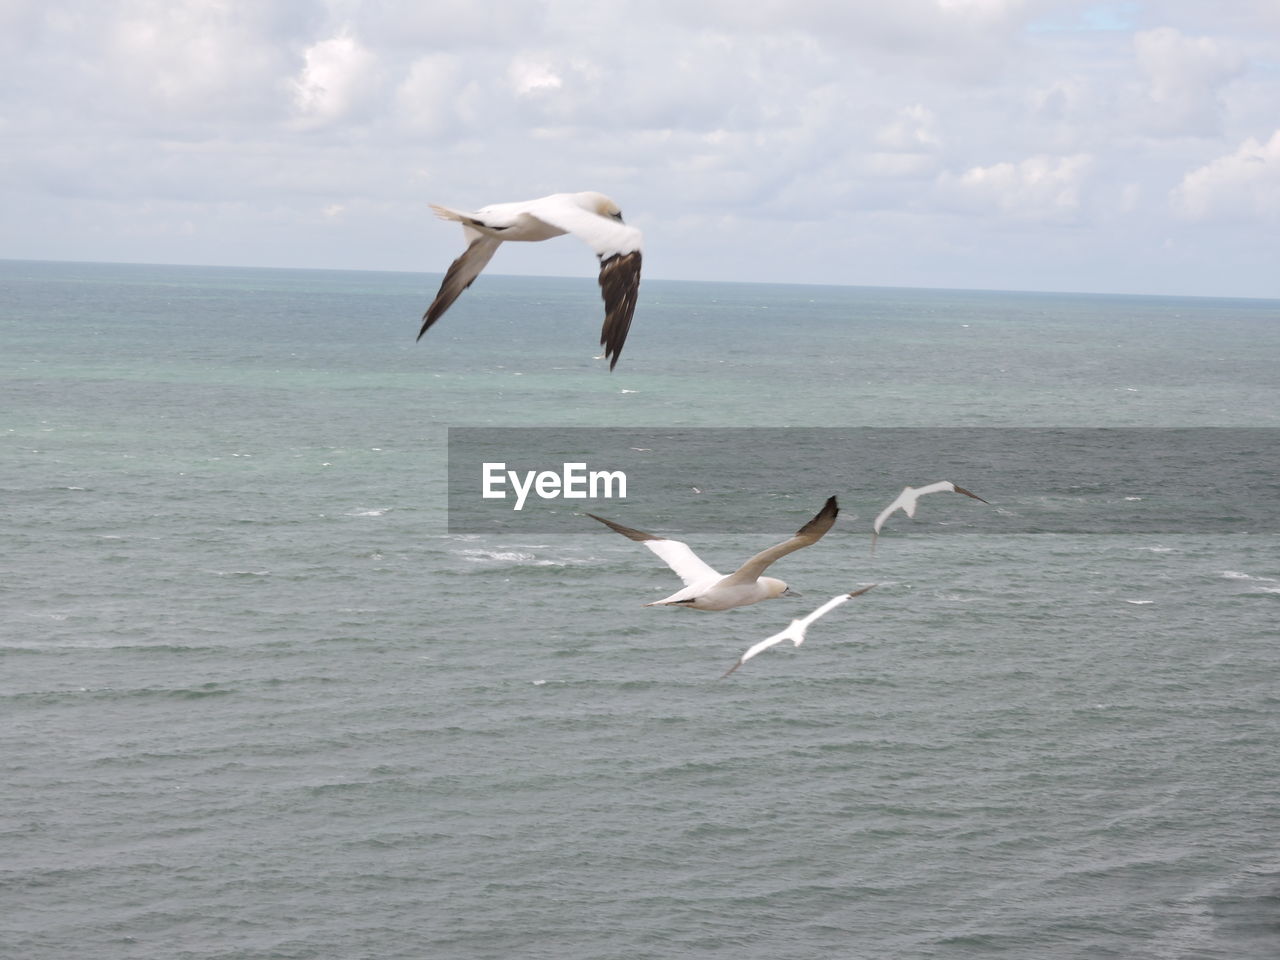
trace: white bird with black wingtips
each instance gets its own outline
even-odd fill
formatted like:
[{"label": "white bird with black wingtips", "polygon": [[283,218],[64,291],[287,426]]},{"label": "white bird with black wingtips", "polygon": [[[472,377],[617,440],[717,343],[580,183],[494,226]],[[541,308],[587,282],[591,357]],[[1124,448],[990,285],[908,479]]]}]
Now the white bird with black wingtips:
[{"label": "white bird with black wingtips", "polygon": [[721,679],[730,675],[747,661],[763,651],[785,640],[790,640],[797,648],[804,642],[808,626],[832,610],[853,598],[865,593],[877,585],[873,584],[857,590],[834,597],[805,617],[792,620],[786,628],[750,647],[733,666],[722,675]]},{"label": "white bird with black wingtips", "polygon": [[724,576],[704,562],[683,542],[661,537],[623,526],[592,514],[588,515],[630,539],[642,543],[671,567],[685,584],[685,588],[668,597],[645,605],[677,605],[705,611],[722,611],[780,596],[798,596],[780,579],[761,576],[771,564],[785,555],[817,542],[833,525],[839,511],[835,496],[828,498],[821,510],[792,537],[751,557],[731,575]]},{"label": "white bird with black wingtips", "polygon": [[430,205],[440,219],[461,222],[469,246],[450,266],[435,298],[423,317],[419,340],[482,271],[503,241],[536,242],[571,233],[590,245],[600,260],[599,282],[605,304],[605,318],[600,339],[611,370],[616,365],[629,330],[637,300],[641,266],[641,231],[623,223],[618,205],[606,195],[591,191],[556,194],[529,201],[491,204],[471,212]]},{"label": "white bird with black wingtips", "polygon": [[898,509],[902,509],[908,517],[914,518],[918,499],[922,495],[940,492],[955,492],[986,503],[987,501],[973,493],[948,481],[940,481],[919,488],[905,487],[897,497],[878,514],[873,524],[873,534],[871,544],[871,551],[874,555],[876,541],[885,520]]}]

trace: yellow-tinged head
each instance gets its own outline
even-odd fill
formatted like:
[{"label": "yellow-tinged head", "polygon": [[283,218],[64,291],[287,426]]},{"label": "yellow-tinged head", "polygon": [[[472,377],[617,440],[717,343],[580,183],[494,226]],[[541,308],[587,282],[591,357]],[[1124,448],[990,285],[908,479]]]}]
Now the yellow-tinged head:
[{"label": "yellow-tinged head", "polygon": [[776,578],[768,577],[761,577],[758,582],[763,585],[767,592],[767,597],[770,598],[787,595],[793,595],[789,590],[788,585],[783,581]]},{"label": "yellow-tinged head", "polygon": [[579,195],[583,201],[583,206],[598,215],[622,222],[622,214],[616,203],[609,197],[600,193],[592,191],[587,191]]}]

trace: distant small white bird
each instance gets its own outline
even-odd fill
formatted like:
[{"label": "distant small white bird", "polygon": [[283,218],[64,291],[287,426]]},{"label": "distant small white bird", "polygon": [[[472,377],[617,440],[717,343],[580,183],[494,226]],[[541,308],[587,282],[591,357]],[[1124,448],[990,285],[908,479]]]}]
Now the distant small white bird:
[{"label": "distant small white bird", "polygon": [[553,195],[529,201],[492,204],[470,213],[431,204],[438,217],[462,223],[468,246],[465,252],[452,263],[433,302],[425,313],[418,339],[434,324],[477,277],[503,241],[542,241],[571,232],[592,247],[600,261],[599,282],[606,309],[600,342],[613,370],[627,336],[637,300],[641,266],[641,231],[624,224],[618,206],[610,198],[594,191]]},{"label": "distant small white bird", "polygon": [[734,665],[722,675],[721,679],[731,674],[747,661],[763,651],[785,640],[791,640],[797,648],[803,643],[808,626],[835,608],[873,588],[877,584],[873,584],[855,591],[840,595],[830,600],[803,618],[792,620],[785,629],[750,647]]},{"label": "distant small white bird", "polygon": [[873,533],[870,552],[874,553],[877,538],[885,520],[898,509],[902,509],[908,517],[914,517],[918,498],[923,495],[939,492],[953,492],[962,494],[985,503],[984,499],[971,492],[948,481],[939,481],[920,488],[905,487],[895,500],[893,501],[878,514],[873,525]]},{"label": "distant small white bird", "polygon": [[817,542],[832,526],[838,513],[837,500],[833,495],[825,503],[822,509],[792,537],[753,556],[732,574],[724,576],[701,560],[684,542],[664,538],[623,526],[593,514],[588,515],[630,539],[642,543],[671,567],[685,583],[685,588],[666,598],[645,605],[679,605],[698,610],[719,611],[752,604],[778,596],[798,596],[780,579],[760,576],[773,562],[790,553]]}]

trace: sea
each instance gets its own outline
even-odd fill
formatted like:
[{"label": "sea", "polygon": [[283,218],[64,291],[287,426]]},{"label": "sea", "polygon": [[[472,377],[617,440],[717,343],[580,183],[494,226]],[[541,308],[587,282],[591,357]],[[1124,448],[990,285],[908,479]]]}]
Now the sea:
[{"label": "sea", "polygon": [[[596,354],[602,308],[595,279],[483,276],[424,338],[414,341],[439,274],[1,261],[0,290],[0,956],[22,960],[370,960],[1073,958],[1272,960],[1280,952],[1280,301],[644,280],[630,336],[615,372]],[[450,523],[449,440],[491,428],[562,437],[567,461],[579,429],[622,437],[703,436],[694,480],[683,456],[655,454],[662,473],[706,505],[701,526],[640,497],[555,504],[567,528]],[[656,556],[585,514],[684,540],[721,571],[799,529],[832,494],[842,511],[830,534],[769,569],[802,594],[721,613],[644,606],[680,586]],[[919,437],[1003,436],[1034,452],[1013,486],[999,472],[1003,456],[895,459],[896,443]],[[776,645],[722,679],[744,650],[835,595],[876,584],[811,626],[804,646]],[[904,487],[946,479],[985,498],[927,495],[913,518],[895,514],[870,552],[871,518]],[[807,459],[714,442],[728,429],[806,438]],[[1137,437],[1142,469],[1099,470],[1094,444]],[[839,472],[811,478],[827,454],[876,465],[842,487]],[[839,431],[876,431],[878,455],[861,459]],[[1231,481],[1206,494],[1202,475],[1229,462]]]}]

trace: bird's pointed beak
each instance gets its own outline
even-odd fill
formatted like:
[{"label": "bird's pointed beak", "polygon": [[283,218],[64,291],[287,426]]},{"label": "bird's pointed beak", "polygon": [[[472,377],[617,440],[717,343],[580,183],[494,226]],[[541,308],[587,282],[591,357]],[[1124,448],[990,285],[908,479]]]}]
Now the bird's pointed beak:
[{"label": "bird's pointed beak", "polygon": [[803,594],[788,587],[779,595],[783,597],[799,598],[803,596]]}]

